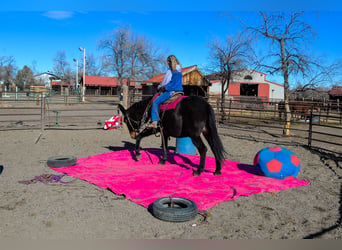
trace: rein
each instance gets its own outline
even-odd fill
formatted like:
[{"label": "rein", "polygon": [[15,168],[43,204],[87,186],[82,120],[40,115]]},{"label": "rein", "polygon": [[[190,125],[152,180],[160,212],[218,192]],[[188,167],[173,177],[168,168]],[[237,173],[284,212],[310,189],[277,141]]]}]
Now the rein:
[{"label": "rein", "polygon": [[131,119],[128,115],[127,117],[127,120],[131,127],[133,128],[134,132],[139,132],[140,126],[139,125],[139,121],[137,121],[133,119],[132,120],[136,125],[137,123],[138,128],[136,130],[135,125],[134,127],[131,121]]},{"label": "rein", "polygon": [[[141,124],[145,124],[144,120],[146,119],[147,115],[149,110],[152,105],[152,100],[151,100],[146,107],[144,112],[143,113],[142,117],[140,121],[136,120],[135,120],[131,118],[127,115],[127,120],[130,125],[133,129],[134,132],[139,134],[141,126]],[[133,126],[132,122],[133,122],[137,125],[137,129],[135,126]]]}]

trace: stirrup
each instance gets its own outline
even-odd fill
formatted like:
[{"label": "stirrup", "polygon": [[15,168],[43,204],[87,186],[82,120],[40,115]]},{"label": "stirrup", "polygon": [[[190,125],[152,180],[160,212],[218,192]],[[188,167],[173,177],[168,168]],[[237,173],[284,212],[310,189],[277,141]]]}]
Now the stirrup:
[{"label": "stirrup", "polygon": [[152,122],[150,122],[146,124],[146,128],[151,129],[157,129],[158,127],[158,122],[156,121]]}]

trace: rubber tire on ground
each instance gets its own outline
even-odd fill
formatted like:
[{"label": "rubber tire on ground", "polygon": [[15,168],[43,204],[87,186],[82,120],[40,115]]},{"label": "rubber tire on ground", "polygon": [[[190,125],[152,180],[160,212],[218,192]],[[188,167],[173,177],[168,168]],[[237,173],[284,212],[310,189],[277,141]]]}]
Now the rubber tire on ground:
[{"label": "rubber tire on ground", "polygon": [[197,204],[193,201],[189,199],[178,197],[171,197],[172,202],[175,206],[170,208],[171,202],[170,197],[163,197],[154,201],[152,208],[152,212],[155,217],[161,220],[172,222],[182,222],[191,220],[195,218],[198,212]]},{"label": "rubber tire on ground", "polygon": [[66,156],[60,155],[62,156],[57,156],[49,157],[47,161],[47,165],[51,167],[61,167],[72,166],[76,165],[77,159],[75,156]]}]

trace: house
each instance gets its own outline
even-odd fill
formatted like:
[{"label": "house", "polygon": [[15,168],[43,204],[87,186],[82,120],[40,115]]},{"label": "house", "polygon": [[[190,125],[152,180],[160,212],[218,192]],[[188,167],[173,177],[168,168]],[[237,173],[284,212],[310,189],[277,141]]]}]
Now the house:
[{"label": "house", "polygon": [[[190,66],[182,69],[183,83],[183,90],[184,94],[188,96],[195,95],[207,97],[208,95],[208,89],[211,84],[210,82],[203,74],[195,64],[194,66]],[[162,81],[166,73],[162,73],[142,83],[142,96],[150,96],[157,92],[157,87]]]},{"label": "house", "polygon": [[51,83],[54,80],[59,80],[61,79],[57,76],[49,72],[45,72],[45,73],[38,74],[34,76],[34,80],[36,85],[41,86],[45,86],[45,87],[50,89],[52,88]]},{"label": "house", "polygon": [[51,80],[50,88],[52,91],[53,92],[58,92],[63,93],[63,89],[71,87],[73,87],[73,83],[72,82],[70,83],[65,82],[61,80]]},{"label": "house", "polygon": [[[257,97],[265,101],[277,101],[284,100],[284,86],[280,84],[270,81],[266,79],[267,74],[255,70],[249,69],[243,69],[234,71],[233,70],[233,75],[231,80],[229,86],[228,90],[226,94],[232,98],[235,96],[252,96]],[[209,89],[209,95],[221,95],[221,81],[217,73],[205,76],[210,80],[212,85]]]},{"label": "house", "polygon": [[[85,84],[86,90],[85,94],[89,96],[90,95],[96,95],[94,96],[103,95],[118,95],[119,88],[120,84],[118,79],[117,77],[101,76],[85,76]],[[130,81],[129,86],[130,90],[137,89],[141,88],[141,86],[136,84],[134,81]],[[123,79],[123,85],[127,85],[128,84],[128,80],[127,79]],[[80,81],[80,85],[83,86],[83,76]]]},{"label": "house", "polygon": [[333,86],[331,90],[328,92],[329,96],[329,99],[332,100],[339,100],[341,103],[342,99],[342,86],[338,86],[337,85]]}]

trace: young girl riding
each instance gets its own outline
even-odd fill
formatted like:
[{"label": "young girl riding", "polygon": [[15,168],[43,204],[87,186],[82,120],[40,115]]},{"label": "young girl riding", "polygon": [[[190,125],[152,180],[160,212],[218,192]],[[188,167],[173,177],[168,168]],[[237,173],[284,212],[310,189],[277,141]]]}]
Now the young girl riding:
[{"label": "young girl riding", "polygon": [[181,65],[178,60],[174,55],[170,55],[167,59],[168,70],[165,74],[164,78],[161,83],[158,87],[159,92],[161,93],[154,101],[151,108],[151,122],[146,125],[147,128],[157,128],[159,120],[159,106],[164,102],[170,98],[174,92],[183,92]]}]

